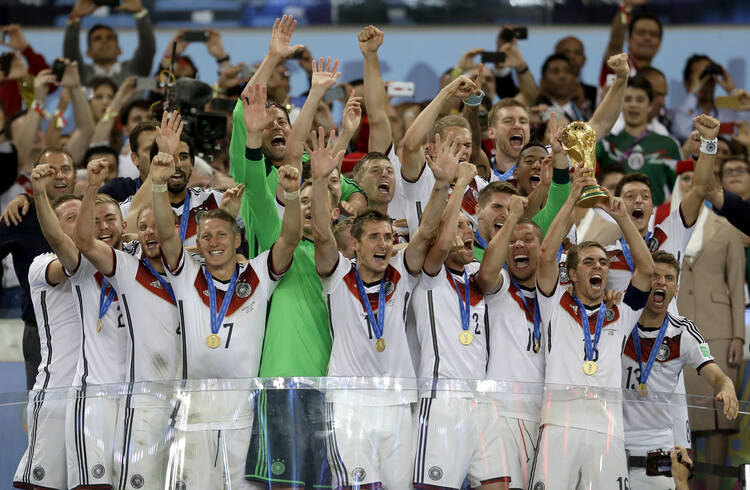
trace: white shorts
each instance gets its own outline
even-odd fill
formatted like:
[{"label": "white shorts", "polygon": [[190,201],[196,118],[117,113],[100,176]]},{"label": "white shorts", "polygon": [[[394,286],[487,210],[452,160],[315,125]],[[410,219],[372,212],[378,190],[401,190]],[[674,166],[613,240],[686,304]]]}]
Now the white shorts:
[{"label": "white shorts", "polygon": [[647,476],[645,468],[632,468],[629,472],[629,488],[632,490],[674,490],[675,486],[675,483],[673,479],[665,476]]},{"label": "white shorts", "polygon": [[481,410],[489,412],[481,417],[485,422],[485,436],[488,442],[486,443],[489,460],[502,464],[506,474],[510,477],[510,489],[524,489],[528,487],[533,463],[537,450],[539,426],[536,422],[505,416],[500,413],[494,403],[490,403],[481,405]]},{"label": "white shorts", "polygon": [[256,488],[244,479],[246,462],[251,436],[251,427],[237,429],[207,430],[191,430],[187,431],[176,429],[169,454],[166,478],[166,484],[160,487],[177,490],[193,490],[230,488],[225,482],[230,481],[232,490]]},{"label": "white shorts", "polygon": [[114,434],[117,419],[119,402],[117,398],[97,396],[94,387],[79,387],[71,390],[71,395],[67,401],[66,412],[66,452],[68,485],[70,489],[98,486],[105,488],[112,485],[113,452],[115,439]]},{"label": "white shorts", "polygon": [[460,489],[467,476],[471,487],[497,482],[508,482],[509,474],[502,461],[492,458],[493,452],[489,448],[500,446],[496,432],[491,429],[490,410],[472,398],[421,398],[416,423],[416,448],[414,460],[413,485],[418,488],[433,487]]},{"label": "white shorts", "polygon": [[172,419],[172,409],[166,404],[162,407],[133,407],[130,402],[131,397],[125,397],[122,402],[117,423],[114,454],[113,481],[117,490],[163,490],[164,488],[169,451],[174,433],[170,423]]},{"label": "white shorts", "polygon": [[628,477],[624,441],[608,434],[577,428],[556,426],[547,424],[541,427],[539,434],[539,446],[533,467],[533,483],[530,488],[535,489],[554,490],[626,488]]},{"label": "white shorts", "polygon": [[334,402],[326,402],[326,417],[328,429],[327,443],[328,459],[332,475],[332,488],[353,488],[378,483],[389,489],[409,489],[412,484],[412,462],[414,443],[411,409],[409,405],[365,406]]},{"label": "white shorts", "polygon": [[21,487],[33,488],[31,486],[53,489],[67,489],[67,465],[65,455],[65,426],[66,400],[57,398],[45,400],[45,390],[28,393],[31,398],[27,407],[27,420],[29,444],[17,468],[13,482]]}]

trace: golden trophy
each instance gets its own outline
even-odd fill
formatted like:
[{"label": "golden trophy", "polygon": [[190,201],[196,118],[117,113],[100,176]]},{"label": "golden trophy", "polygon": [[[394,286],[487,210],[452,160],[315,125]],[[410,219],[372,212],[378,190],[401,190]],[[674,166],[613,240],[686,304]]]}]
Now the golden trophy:
[{"label": "golden trophy", "polygon": [[[573,164],[578,165],[582,162],[586,172],[593,176],[595,175],[596,167],[596,143],[595,132],[588,123],[581,121],[575,121],[568,124],[565,129],[562,136],[562,144]],[[580,196],[577,201],[577,206],[584,208],[592,208],[596,203],[606,201],[608,197],[597,184],[583,189]]]}]

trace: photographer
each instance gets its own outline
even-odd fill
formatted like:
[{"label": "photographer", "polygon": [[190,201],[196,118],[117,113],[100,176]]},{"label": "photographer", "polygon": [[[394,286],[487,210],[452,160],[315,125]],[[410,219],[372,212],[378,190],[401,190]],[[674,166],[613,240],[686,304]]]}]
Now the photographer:
[{"label": "photographer", "polygon": [[90,28],[87,35],[88,47],[86,55],[93,60],[93,65],[85,64],[80,48],[79,34],[82,18],[94,12],[98,7],[93,0],[76,0],[66,27],[63,48],[63,54],[66,58],[77,61],[82,83],[86,84],[95,76],[109,76],[118,86],[129,76],[136,75],[145,77],[149,76],[155,51],[155,39],[152,25],[147,11],[139,0],[123,0],[122,4],[116,7],[117,11],[133,13],[138,32],[138,45],[131,59],[121,62],[117,61],[121,51],[115,31],[108,26],[97,24]]}]

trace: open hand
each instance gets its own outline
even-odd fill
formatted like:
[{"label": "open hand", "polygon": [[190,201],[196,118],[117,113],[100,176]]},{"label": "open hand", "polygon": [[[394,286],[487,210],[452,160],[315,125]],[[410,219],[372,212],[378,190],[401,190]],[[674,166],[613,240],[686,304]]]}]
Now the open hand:
[{"label": "open hand", "polygon": [[355,90],[352,91],[343,112],[342,123],[342,133],[353,134],[359,127],[361,120],[362,113],[361,104],[363,98],[355,96]]},{"label": "open hand", "polygon": [[315,90],[323,93],[335,85],[337,80],[341,76],[341,72],[337,72],[340,60],[336,59],[332,67],[332,57],[325,59],[322,56],[317,64],[313,58],[312,66],[311,91]]},{"label": "open hand", "polygon": [[[16,226],[22,222],[30,206],[31,200],[30,196],[27,194],[20,194],[12,199],[7,205],[0,218],[0,222],[4,223],[7,226]],[[32,172],[32,185],[36,192],[40,192],[40,194],[46,192],[46,188],[42,187],[38,191],[33,181],[34,171],[42,165],[47,165],[45,164],[41,164],[36,166]]]},{"label": "open hand", "polygon": [[311,147],[305,143],[305,150],[310,155],[311,165],[311,173],[313,179],[326,178],[336,169],[339,167],[344,155],[344,150],[339,151],[338,155],[333,155],[332,152],[334,146],[335,134],[335,130],[331,130],[328,134],[328,140],[326,143],[326,132],[323,127],[319,127],[317,133],[313,130],[310,135]]},{"label": "open hand", "polygon": [[234,217],[236,217],[240,209],[242,201],[242,196],[245,190],[245,184],[239,184],[228,189],[223,193],[220,205],[219,207]]},{"label": "open hand", "polygon": [[247,135],[260,133],[273,122],[274,115],[266,110],[267,89],[266,85],[255,84],[251,85],[249,83],[244,92],[242,97],[243,107],[243,116],[246,126]]},{"label": "open hand", "polygon": [[290,41],[297,24],[297,22],[292,15],[283,15],[281,19],[276,18],[272,29],[272,33],[269,45],[268,56],[284,59],[292,57],[295,52],[299,50],[304,49],[305,45],[299,45],[289,46]]},{"label": "open hand", "polygon": [[451,183],[455,181],[457,177],[459,164],[459,157],[461,153],[461,149],[456,141],[451,138],[442,139],[439,133],[435,134],[434,150],[435,156],[425,155],[428,166],[430,167],[436,180],[444,182]]},{"label": "open hand", "polygon": [[156,142],[160,151],[173,156],[177,150],[184,124],[181,120],[181,115],[174,110],[170,115],[164,110],[160,127],[157,129]]}]

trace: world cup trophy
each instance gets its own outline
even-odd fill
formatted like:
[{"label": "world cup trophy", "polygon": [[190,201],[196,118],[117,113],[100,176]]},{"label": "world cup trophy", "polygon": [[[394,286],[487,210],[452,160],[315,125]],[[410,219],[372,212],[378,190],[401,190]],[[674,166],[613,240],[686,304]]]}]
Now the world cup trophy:
[{"label": "world cup trophy", "polygon": [[[577,165],[583,164],[585,171],[593,177],[596,170],[596,143],[595,132],[588,123],[581,121],[575,121],[568,124],[565,129],[562,136],[562,144],[572,162]],[[596,203],[608,200],[607,196],[598,185],[584,187],[577,201],[577,206],[584,208],[592,208]]]}]

